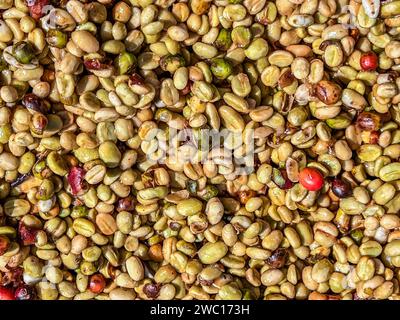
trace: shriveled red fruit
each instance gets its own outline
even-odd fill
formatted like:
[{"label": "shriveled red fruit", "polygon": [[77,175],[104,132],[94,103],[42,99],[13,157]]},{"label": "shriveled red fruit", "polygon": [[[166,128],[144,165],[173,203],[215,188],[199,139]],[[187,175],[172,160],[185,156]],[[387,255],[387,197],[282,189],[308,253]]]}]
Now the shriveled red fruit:
[{"label": "shriveled red fruit", "polygon": [[95,59],[91,59],[87,60],[84,61],[84,66],[89,70],[101,70],[106,69],[110,67],[112,63],[112,61],[108,59],[104,59],[102,62],[100,59],[96,58]]},{"label": "shriveled red fruit", "polygon": [[4,254],[8,249],[10,244],[10,239],[9,241],[8,237],[0,235],[0,256]]},{"label": "shriveled red fruit", "polygon": [[20,300],[33,300],[35,296],[35,293],[32,287],[25,284],[22,284],[16,288],[14,295],[15,299]]},{"label": "shriveled red fruit", "polygon": [[106,284],[103,275],[99,274],[96,274],[91,276],[89,284],[89,290],[94,293],[101,293],[104,289]]},{"label": "shriveled red fruit", "polygon": [[300,184],[308,190],[311,191],[316,191],[322,188],[322,187],[324,183],[324,179],[322,175],[318,169],[309,167],[301,170],[299,174],[299,180]]},{"label": "shriveled red fruit", "polygon": [[10,269],[3,273],[3,274],[0,281],[0,286],[6,287],[10,285],[14,287],[18,286],[19,284],[23,282],[23,269],[19,267],[18,268],[14,268]]},{"label": "shriveled red fruit", "polygon": [[378,65],[378,59],[377,55],[373,52],[363,53],[360,59],[360,64],[363,71],[373,71],[377,69]]},{"label": "shriveled red fruit", "polygon": [[158,297],[161,288],[161,284],[146,284],[143,288],[143,292],[145,293],[148,298],[154,299]]},{"label": "shriveled red fruit", "polygon": [[79,167],[73,167],[70,171],[67,178],[68,182],[71,187],[71,190],[74,195],[77,195],[83,188],[84,177],[86,172],[85,171],[85,170]]},{"label": "shriveled red fruit", "polygon": [[44,6],[45,8],[45,6],[50,4],[50,0],[27,0],[26,2],[29,10],[30,16],[36,20],[37,20],[44,16],[45,14]]},{"label": "shriveled red fruit", "polygon": [[38,230],[35,229],[25,225],[22,221],[21,223],[20,221],[18,230],[19,236],[24,246],[25,245],[31,245],[35,243]]},{"label": "shriveled red fruit", "polygon": [[287,256],[288,255],[287,250],[282,248],[279,248],[273,252],[270,257],[266,260],[267,264],[273,268],[280,268],[284,266],[286,262]]},{"label": "shriveled red fruit", "polygon": [[99,59],[92,59],[84,61],[84,65],[87,69],[92,70],[97,70],[101,69],[101,63]]},{"label": "shriveled red fruit", "polygon": [[144,84],[144,80],[138,73],[134,73],[130,76],[129,81],[129,85],[142,85]]},{"label": "shriveled red fruit", "polygon": [[122,198],[118,200],[116,208],[118,212],[125,211],[130,211],[134,210],[135,206],[135,202],[134,197],[130,196],[124,198]]},{"label": "shriveled red fruit", "polygon": [[0,300],[16,300],[14,296],[14,295],[13,291],[9,288],[4,287],[0,287]]}]

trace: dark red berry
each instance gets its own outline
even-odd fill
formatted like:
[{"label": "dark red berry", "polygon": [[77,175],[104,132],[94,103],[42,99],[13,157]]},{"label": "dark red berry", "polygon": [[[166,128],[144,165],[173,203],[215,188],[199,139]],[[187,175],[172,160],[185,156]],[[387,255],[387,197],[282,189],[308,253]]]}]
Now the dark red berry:
[{"label": "dark red berry", "polygon": [[84,66],[89,70],[101,70],[109,68],[111,66],[112,62],[111,60],[106,58],[101,60],[97,58],[93,59],[85,60],[84,62]]},{"label": "dark red berry", "polygon": [[35,297],[35,293],[32,287],[29,286],[25,284],[20,284],[22,285],[18,286],[14,293],[15,299],[20,300],[33,300]]},{"label": "dark red berry", "polygon": [[0,300],[16,300],[14,296],[14,295],[13,291],[9,288],[4,287],[0,287]]},{"label": "dark red berry", "polygon": [[134,73],[130,76],[129,81],[129,85],[142,85],[144,84],[144,80],[138,73]]},{"label": "dark red berry", "polygon": [[79,167],[73,167],[70,171],[67,178],[68,182],[71,187],[71,190],[72,194],[76,195],[83,189],[84,185],[84,178],[86,173],[85,170]]},{"label": "dark red berry", "polygon": [[45,12],[44,8],[45,6],[50,4],[50,0],[27,0],[27,4],[31,17],[37,20],[44,16]]},{"label": "dark red berry", "polygon": [[99,59],[89,59],[91,60],[86,60],[84,61],[84,65],[87,69],[92,70],[100,70],[101,68],[101,64]]},{"label": "dark red berry", "polygon": [[143,292],[145,293],[148,298],[154,299],[158,297],[161,288],[161,284],[145,284],[143,288]]},{"label": "dark red berry", "polygon": [[19,236],[24,246],[25,245],[31,245],[35,243],[38,230],[35,229],[25,225],[22,221],[19,224],[18,233],[19,231]]},{"label": "dark red berry", "polygon": [[339,198],[345,198],[351,195],[352,192],[350,184],[346,181],[338,178],[336,178],[332,181],[331,185],[331,189],[334,194]]},{"label": "dark red berry", "polygon": [[130,196],[127,197],[123,198],[122,198],[118,200],[116,208],[118,212],[125,211],[133,211],[135,207],[135,202],[134,197]]},{"label": "dark red berry", "polygon": [[269,266],[273,268],[281,268],[285,265],[287,257],[288,254],[286,249],[280,248],[276,249],[266,261]]},{"label": "dark red berry", "polygon": [[363,53],[360,59],[360,64],[363,71],[373,71],[377,69],[378,65],[378,59],[377,55],[373,52]]},{"label": "dark red berry", "polygon": [[3,274],[0,281],[0,286],[6,287],[7,286],[17,287],[19,284],[23,282],[23,269],[19,267],[18,268],[14,268],[10,269],[3,273]]}]

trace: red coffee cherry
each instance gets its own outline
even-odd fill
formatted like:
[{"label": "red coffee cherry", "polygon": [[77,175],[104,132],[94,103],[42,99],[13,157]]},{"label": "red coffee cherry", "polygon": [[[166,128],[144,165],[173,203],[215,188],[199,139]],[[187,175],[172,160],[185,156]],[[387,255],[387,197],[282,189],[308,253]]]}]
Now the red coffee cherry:
[{"label": "red coffee cherry", "polygon": [[89,290],[94,293],[101,293],[104,289],[106,284],[105,281],[104,277],[100,274],[95,274],[91,276],[89,286]]},{"label": "red coffee cherry", "polygon": [[303,187],[310,191],[317,191],[317,190],[321,189],[324,183],[324,179],[322,175],[318,169],[314,168],[304,168],[304,169],[300,171],[299,177],[299,181]]},{"label": "red coffee cherry", "polygon": [[360,61],[360,64],[363,71],[373,71],[377,69],[378,65],[378,59],[377,55],[373,52],[370,52],[362,54]]}]

